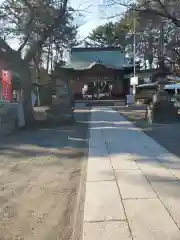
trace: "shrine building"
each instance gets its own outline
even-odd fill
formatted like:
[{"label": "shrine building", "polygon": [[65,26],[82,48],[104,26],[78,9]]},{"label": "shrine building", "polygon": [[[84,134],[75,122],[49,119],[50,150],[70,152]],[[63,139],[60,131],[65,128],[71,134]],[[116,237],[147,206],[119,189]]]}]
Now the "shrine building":
[{"label": "shrine building", "polygon": [[120,47],[105,47],[101,48],[72,48],[71,50],[69,63],[63,67],[65,71],[65,68],[67,73],[69,72],[71,77],[73,81],[73,88],[72,86],[73,93],[76,99],[80,98],[81,96],[82,89],[84,85],[93,82],[103,82],[105,81],[112,85],[112,96],[116,98],[123,98],[129,93],[130,85],[130,79],[129,77],[133,71],[133,67],[132,64],[129,64],[125,56],[125,55]]}]

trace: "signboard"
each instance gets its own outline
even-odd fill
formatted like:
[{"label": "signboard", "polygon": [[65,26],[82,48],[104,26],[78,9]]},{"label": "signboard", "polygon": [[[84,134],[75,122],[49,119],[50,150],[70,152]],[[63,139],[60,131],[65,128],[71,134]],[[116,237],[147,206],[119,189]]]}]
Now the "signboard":
[{"label": "signboard", "polygon": [[12,75],[10,71],[3,70],[1,71],[2,75],[2,94],[3,100],[10,101],[12,101]]},{"label": "signboard", "polygon": [[151,81],[150,77],[145,77],[144,80],[145,83],[150,83]]},{"label": "signboard", "polygon": [[127,96],[127,105],[132,105],[134,102],[134,96],[130,94],[128,95]]},{"label": "signboard", "polygon": [[135,77],[131,77],[130,80],[130,84],[131,86],[136,85],[138,85],[138,77],[136,75]]}]

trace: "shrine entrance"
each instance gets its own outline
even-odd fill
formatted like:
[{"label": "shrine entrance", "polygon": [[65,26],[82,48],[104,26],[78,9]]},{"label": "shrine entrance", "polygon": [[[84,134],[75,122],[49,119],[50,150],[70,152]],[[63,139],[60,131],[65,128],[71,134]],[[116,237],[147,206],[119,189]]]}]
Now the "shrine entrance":
[{"label": "shrine entrance", "polygon": [[118,99],[125,98],[125,95],[128,93],[129,89],[129,81],[127,81],[124,77],[125,72],[123,68],[123,70],[115,69],[108,68],[98,64],[90,69],[83,70],[79,71],[75,70],[74,75],[73,90],[75,98],[76,99],[92,99],[99,100]]},{"label": "shrine entrance", "polygon": [[106,99],[111,99],[112,91],[112,81],[105,79],[101,79],[98,77],[97,77],[89,81],[85,84],[84,85],[82,91],[83,99],[93,99],[97,100]]}]

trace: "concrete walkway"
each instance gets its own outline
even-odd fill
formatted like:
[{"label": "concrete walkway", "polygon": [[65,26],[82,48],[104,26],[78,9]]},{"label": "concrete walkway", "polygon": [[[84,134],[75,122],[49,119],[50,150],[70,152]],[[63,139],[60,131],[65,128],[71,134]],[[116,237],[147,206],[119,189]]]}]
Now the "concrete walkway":
[{"label": "concrete walkway", "polygon": [[91,116],[89,146],[88,172],[87,172],[86,195],[84,213],[83,240],[128,240],[132,239],[141,240],[180,240],[180,164],[180,160],[134,126],[118,113],[110,108],[93,108]]}]

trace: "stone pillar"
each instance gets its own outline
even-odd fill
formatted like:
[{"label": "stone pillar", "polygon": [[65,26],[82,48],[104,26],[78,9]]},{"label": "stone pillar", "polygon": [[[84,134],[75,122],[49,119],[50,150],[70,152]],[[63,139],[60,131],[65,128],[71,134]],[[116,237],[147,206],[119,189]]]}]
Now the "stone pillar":
[{"label": "stone pillar", "polygon": [[63,74],[59,74],[55,76],[54,80],[56,83],[56,97],[53,102],[52,105],[49,110],[45,111],[47,112],[47,118],[50,122],[58,124],[70,124],[74,122],[73,112],[74,108],[74,104],[72,92],[70,87],[68,79]]}]

